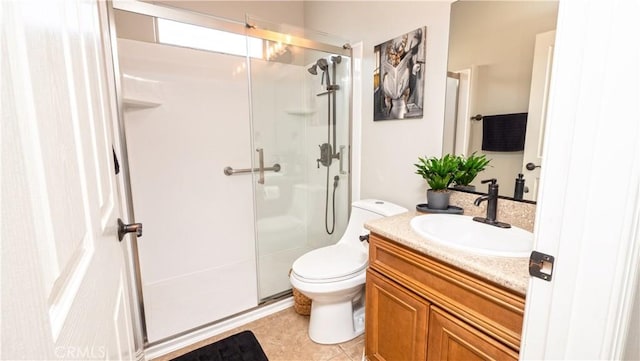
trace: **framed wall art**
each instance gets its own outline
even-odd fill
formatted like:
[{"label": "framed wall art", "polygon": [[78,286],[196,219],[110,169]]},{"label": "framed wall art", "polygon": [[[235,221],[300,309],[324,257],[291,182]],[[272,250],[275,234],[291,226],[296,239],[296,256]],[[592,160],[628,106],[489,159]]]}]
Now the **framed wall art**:
[{"label": "framed wall art", "polygon": [[411,118],[419,118],[423,116],[424,90],[424,70],[426,55],[426,27],[422,27],[378,45],[374,47],[374,56],[376,63],[374,74],[374,121]]}]

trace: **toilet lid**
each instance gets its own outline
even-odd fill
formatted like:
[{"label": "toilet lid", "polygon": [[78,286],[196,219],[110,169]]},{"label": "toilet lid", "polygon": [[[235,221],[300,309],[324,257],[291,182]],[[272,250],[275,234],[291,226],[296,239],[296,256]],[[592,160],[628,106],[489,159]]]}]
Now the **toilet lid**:
[{"label": "toilet lid", "polygon": [[293,271],[299,276],[311,280],[327,280],[344,277],[361,271],[367,267],[368,261],[368,256],[366,252],[353,246],[341,245],[333,245],[313,250],[303,255],[296,260],[292,267]]}]

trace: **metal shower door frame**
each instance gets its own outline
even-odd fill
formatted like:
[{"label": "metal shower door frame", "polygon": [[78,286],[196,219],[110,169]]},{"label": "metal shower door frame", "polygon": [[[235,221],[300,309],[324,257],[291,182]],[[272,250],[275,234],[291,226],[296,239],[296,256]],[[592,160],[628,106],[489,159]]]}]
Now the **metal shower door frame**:
[{"label": "metal shower door frame", "polygon": [[[126,205],[131,223],[135,220],[133,205],[124,116],[124,108],[120,75],[115,18],[115,10],[120,10],[156,18],[161,18],[206,27],[270,41],[279,42],[307,49],[319,50],[352,58],[352,50],[350,45],[337,46],[259,28],[251,24],[217,17],[187,10],[161,6],[139,1],[121,0],[112,0],[108,2],[109,36],[113,68],[113,74],[116,91],[116,98],[118,113],[117,129],[114,129],[114,135],[118,137],[120,146],[120,165],[123,177]],[[145,311],[143,299],[141,273],[138,250],[137,240],[133,237],[131,244],[127,246],[127,256],[133,264],[129,265],[129,280],[131,308],[133,310],[132,321],[135,349],[138,360],[144,359],[144,348],[149,345],[145,317]],[[351,147],[353,128],[352,112],[349,112],[349,143],[348,158],[351,159],[352,152]],[[351,202],[352,177],[349,178],[348,204]],[[352,104],[353,83],[349,90],[350,108]],[[351,174],[351,160],[348,165],[348,173]],[[351,62],[350,74],[353,74],[353,62]],[[211,324],[200,326],[205,328]],[[183,336],[180,334],[173,337]]]}]

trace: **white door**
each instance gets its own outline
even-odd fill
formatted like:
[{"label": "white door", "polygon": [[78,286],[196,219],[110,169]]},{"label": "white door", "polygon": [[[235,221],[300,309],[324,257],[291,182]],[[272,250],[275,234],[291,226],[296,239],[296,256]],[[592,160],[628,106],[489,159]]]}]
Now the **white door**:
[{"label": "white door", "polygon": [[551,74],[555,36],[556,31],[549,31],[536,36],[528,112],[525,147],[523,156],[522,173],[529,191],[524,194],[524,199],[536,201],[538,192],[543,150],[545,124],[547,112],[547,103],[551,78]]},{"label": "white door", "polygon": [[535,230],[535,250],[555,256],[552,280],[548,282],[537,278],[531,278],[527,295],[521,354],[522,359],[622,360],[625,347],[637,349],[638,340],[627,339],[640,325],[640,321],[630,317],[640,266],[640,141],[640,123],[637,118],[640,111],[640,43],[637,36],[640,32],[640,8],[639,3],[623,0],[562,1],[560,3],[545,145],[545,149]]},{"label": "white door", "polygon": [[0,1],[1,24],[2,123],[2,233],[2,359],[133,359],[133,341],[122,247],[116,235],[116,221],[121,211],[116,182],[112,149],[113,91],[108,85],[102,35],[106,25],[105,2],[77,0],[55,1]]}]

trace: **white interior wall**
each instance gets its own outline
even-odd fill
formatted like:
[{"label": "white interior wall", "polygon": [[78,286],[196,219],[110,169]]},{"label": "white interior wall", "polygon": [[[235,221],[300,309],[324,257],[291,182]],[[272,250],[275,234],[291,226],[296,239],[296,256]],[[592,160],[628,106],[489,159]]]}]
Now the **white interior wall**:
[{"label": "white interior wall", "polygon": [[114,21],[116,25],[116,30],[118,38],[128,39],[149,42],[155,42],[155,31],[153,21],[151,17],[120,10],[115,10]]},{"label": "white interior wall", "polygon": [[[425,201],[426,183],[415,172],[414,164],[419,156],[437,156],[441,155],[446,80],[450,1],[380,1],[372,2],[342,1],[338,2],[306,1],[304,11],[306,27],[339,35],[352,43],[363,42],[362,81],[362,151],[361,198],[379,198],[394,202],[410,209]],[[373,75],[375,63],[373,56],[374,46],[422,26],[427,26],[426,49],[424,116],[419,119],[373,121]]]},{"label": "white interior wall", "polygon": [[[493,115],[512,113],[527,112],[528,108],[535,39],[536,34],[555,29],[556,25],[558,1],[468,1],[460,0],[451,6],[451,26],[448,70],[453,71],[473,67],[474,85],[471,108],[471,114]],[[513,196],[516,175],[521,172],[523,152],[482,152],[482,122],[471,121],[470,152],[486,153],[491,162],[491,167],[487,168],[474,182],[480,192],[487,188],[479,183],[481,179],[496,178],[500,187],[500,195]]]}]

